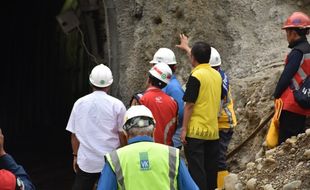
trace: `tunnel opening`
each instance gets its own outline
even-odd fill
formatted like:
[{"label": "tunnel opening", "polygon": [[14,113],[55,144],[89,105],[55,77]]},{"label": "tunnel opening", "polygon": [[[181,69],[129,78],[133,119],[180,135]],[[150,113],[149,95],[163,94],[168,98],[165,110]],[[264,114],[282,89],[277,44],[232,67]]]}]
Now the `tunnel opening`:
[{"label": "tunnel opening", "polygon": [[[5,81],[2,86],[2,100],[0,126],[5,137],[5,151],[12,155],[19,164],[23,165],[33,181],[37,189],[50,190],[71,189],[74,175],[72,168],[72,153],[70,141],[70,133],[65,130],[68,119],[74,102],[80,97],[89,93],[88,75],[92,67],[96,64],[92,58],[86,54],[85,49],[81,44],[81,35],[78,31],[66,36],[58,25],[56,18],[63,6],[65,0],[49,1],[30,0],[18,2],[10,1],[6,2],[3,45],[4,57],[2,75]],[[87,12],[82,18],[81,27],[84,37],[84,43],[89,49],[101,62],[105,63],[105,46],[106,36],[102,23],[104,19],[103,9],[91,13]],[[92,27],[87,24],[88,17],[94,18]],[[95,32],[97,39],[90,39],[91,32]],[[98,41],[95,45],[90,42]],[[96,27],[99,23],[102,27]],[[69,44],[73,42],[77,44]]]}]

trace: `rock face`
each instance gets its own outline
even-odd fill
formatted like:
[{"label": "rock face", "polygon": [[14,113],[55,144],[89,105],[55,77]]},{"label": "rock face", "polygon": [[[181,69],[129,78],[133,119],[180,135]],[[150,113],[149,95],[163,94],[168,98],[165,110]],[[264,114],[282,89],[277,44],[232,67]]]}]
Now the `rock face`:
[{"label": "rock face", "polygon": [[[156,1],[152,0],[124,0],[122,1],[114,1],[118,26],[120,71],[112,74],[120,74],[119,86],[121,98],[127,106],[133,93],[145,90],[146,73],[150,67],[149,62],[158,48],[166,46],[175,52],[178,64],[176,74],[181,83],[185,84],[191,69],[187,55],[174,46],[179,43],[179,34],[184,33],[190,37],[190,45],[197,41],[206,41],[216,48],[221,54],[223,68],[229,76],[238,121],[229,150],[234,148],[251,133],[258,124],[264,120],[273,109],[273,100],[272,95],[278,79],[283,69],[285,55],[289,52],[285,32],[281,30],[282,24],[293,11],[301,11],[310,14],[310,0],[258,0],[254,1],[244,0],[210,0],[206,1],[196,0],[171,1],[167,0]],[[293,144],[286,144],[282,146],[293,146],[288,150],[281,150],[277,153],[277,157],[258,159],[261,155],[262,146],[266,132],[266,127],[250,141],[239,153],[229,160],[230,170],[236,173],[246,169],[246,164],[255,161],[255,166],[249,165],[248,168],[254,168],[255,172],[264,173],[267,168],[270,173],[266,173],[266,178],[256,178],[256,188],[269,189],[277,189],[296,180],[302,180],[301,187],[310,187],[309,182],[305,184],[306,179],[296,179],[289,177],[285,183],[277,184],[280,171],[276,168],[282,165],[285,172],[291,165],[280,162],[278,158],[289,157],[293,162],[296,153],[301,150]],[[309,150],[302,152],[304,159],[309,157]],[[302,166],[309,168],[309,161],[303,161]],[[261,182],[274,178],[274,182],[266,183]],[[303,170],[303,172],[309,175],[309,171]],[[241,181],[246,183],[250,178]],[[257,164],[255,160],[261,160]]]},{"label": "rock face", "polygon": [[[230,76],[235,101],[241,115],[246,114],[251,114],[251,111],[244,112],[244,108],[254,108],[267,101],[269,105],[274,86],[282,68],[284,58],[288,50],[285,34],[281,29],[283,22],[293,11],[301,9],[305,12],[309,12],[309,4],[300,0],[303,5],[298,5],[297,1],[286,0],[282,1],[264,0],[255,1],[233,0],[215,1],[217,0],[201,1],[186,0],[182,1],[170,1],[138,0],[128,1],[115,1],[119,31],[119,37],[121,73],[120,87],[122,99],[129,100],[133,93],[144,88],[144,74],[149,68],[149,62],[157,49],[161,47],[169,47],[176,53],[178,64],[177,76],[184,85],[191,69],[187,56],[174,46],[179,43],[178,34],[183,33],[190,36],[190,44],[203,40],[216,47],[221,54],[224,68]],[[265,112],[255,114],[249,122],[253,124],[260,120]]]},{"label": "rock face", "polygon": [[[145,89],[146,73],[150,67],[149,62],[158,48],[163,47],[171,48],[175,52],[178,64],[176,74],[181,84],[185,84],[191,69],[187,55],[174,46],[179,43],[179,34],[184,33],[190,37],[190,45],[197,41],[205,41],[217,48],[221,55],[222,61],[222,68],[229,74],[232,95],[234,100],[236,113],[238,118],[238,125],[236,129],[229,150],[235,147],[273,110],[273,100],[272,95],[278,79],[283,69],[283,63],[285,56],[289,51],[285,33],[281,28],[282,24],[291,13],[298,10],[310,14],[310,4],[308,0],[259,0],[255,1],[241,0],[225,0],[221,1],[213,0],[203,1],[195,0],[173,1],[135,0],[125,1],[114,1],[118,26],[120,71],[112,74],[120,74],[119,89],[121,98],[127,106],[132,95]],[[231,169],[244,169],[246,163],[255,159],[255,155],[260,148],[266,133],[264,128],[237,156],[238,160],[234,158],[230,161],[234,163]]]}]

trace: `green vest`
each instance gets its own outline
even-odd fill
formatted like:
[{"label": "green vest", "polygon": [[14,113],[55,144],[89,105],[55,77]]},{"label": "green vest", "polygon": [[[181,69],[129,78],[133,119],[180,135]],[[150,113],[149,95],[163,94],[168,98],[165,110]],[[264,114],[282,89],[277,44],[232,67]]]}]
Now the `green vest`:
[{"label": "green vest", "polygon": [[208,64],[200,64],[195,67],[192,71],[191,75],[197,79],[200,83],[199,93],[196,101],[194,105],[193,111],[188,125],[187,136],[191,138],[201,139],[206,140],[214,140],[219,139],[218,119],[218,115],[220,110],[221,92],[222,84],[222,79],[218,71],[214,69]]},{"label": "green vest", "polygon": [[179,164],[179,149],[172,147],[156,143],[150,142],[138,142],[126,146],[110,153],[106,155],[106,159],[109,164],[116,175],[118,184],[118,190],[144,190],[146,189],[151,190],[177,190],[177,179]]}]

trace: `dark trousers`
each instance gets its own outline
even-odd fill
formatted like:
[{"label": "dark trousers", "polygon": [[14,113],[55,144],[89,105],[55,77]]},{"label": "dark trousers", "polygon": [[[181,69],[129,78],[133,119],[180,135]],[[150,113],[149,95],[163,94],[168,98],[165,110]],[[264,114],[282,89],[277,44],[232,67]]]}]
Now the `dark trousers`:
[{"label": "dark trousers", "polygon": [[279,136],[278,140],[279,144],[280,144],[286,140],[286,139],[291,137],[292,136],[296,136],[301,133],[305,132],[306,126],[306,116],[294,113],[289,111],[283,110],[282,110],[280,118],[279,132]]},{"label": "dark trousers", "polygon": [[219,133],[220,138],[219,141],[219,166],[218,171],[223,171],[228,170],[227,167],[226,158],[228,147],[229,144],[232,138],[233,133],[233,129],[227,129],[223,130],[220,130]]},{"label": "dark trousers", "polygon": [[188,163],[188,168],[191,175],[193,179],[201,190],[213,190],[217,188],[217,177],[218,167],[219,145],[219,140],[204,140],[186,137],[187,145],[184,146],[185,155]]},{"label": "dark trousers", "polygon": [[80,169],[79,169],[77,173],[76,172],[75,180],[73,185],[72,190],[93,190],[93,188],[96,182],[99,178],[100,177],[100,173],[89,173],[85,172]]}]

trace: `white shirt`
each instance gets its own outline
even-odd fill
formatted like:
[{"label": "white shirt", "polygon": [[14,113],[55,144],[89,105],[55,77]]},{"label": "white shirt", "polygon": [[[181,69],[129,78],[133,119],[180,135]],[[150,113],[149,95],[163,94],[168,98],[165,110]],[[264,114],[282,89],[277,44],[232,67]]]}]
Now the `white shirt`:
[{"label": "white shirt", "polygon": [[83,97],[77,100],[74,105],[66,128],[70,132],[75,134],[80,143],[77,155],[77,163],[80,169],[89,173],[98,173],[103,169],[104,163],[104,155],[109,152],[116,149],[120,145],[119,136],[119,131],[122,131],[122,127],[124,120],[126,109],[123,103],[119,100],[107,94],[103,91],[94,91],[94,92]]}]

